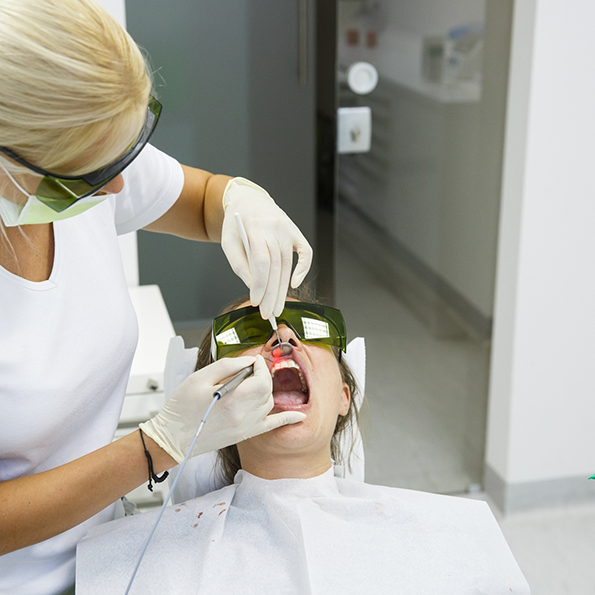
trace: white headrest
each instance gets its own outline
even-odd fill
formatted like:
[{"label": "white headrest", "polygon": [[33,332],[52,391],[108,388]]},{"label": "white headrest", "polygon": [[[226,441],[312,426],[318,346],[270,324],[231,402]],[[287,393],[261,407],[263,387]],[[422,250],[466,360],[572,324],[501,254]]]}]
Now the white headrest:
[{"label": "white headrest", "polygon": [[[357,337],[348,344],[346,353],[344,357],[355,378],[358,389],[355,395],[352,395],[358,410],[360,410],[364,399],[365,391],[366,369],[366,358],[365,341],[363,337]],[[353,449],[350,456],[348,464],[342,471],[337,465],[335,469],[335,475],[364,482],[364,453],[363,444],[359,428],[355,426],[351,437],[343,434],[341,441],[341,449],[344,453],[349,447],[349,439],[352,438],[353,442]]]},{"label": "white headrest", "polygon": [[166,358],[164,373],[164,390],[165,398],[168,399],[172,392],[191,374],[195,371],[198,357],[198,347],[186,349],[184,343],[184,339],[180,336],[171,338]]}]

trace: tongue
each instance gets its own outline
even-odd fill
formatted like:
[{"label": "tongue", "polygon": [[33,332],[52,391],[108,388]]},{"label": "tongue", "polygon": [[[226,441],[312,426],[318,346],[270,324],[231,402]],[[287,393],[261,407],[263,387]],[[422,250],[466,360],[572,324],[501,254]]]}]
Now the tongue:
[{"label": "tongue", "polygon": [[273,392],[273,396],[275,405],[293,406],[307,403],[307,395],[306,395],[300,391],[292,391],[290,392]]},{"label": "tongue", "polygon": [[308,395],[303,393],[300,379],[296,370],[287,368],[278,370],[273,377],[273,394],[275,405],[295,405],[306,404],[308,401]]}]

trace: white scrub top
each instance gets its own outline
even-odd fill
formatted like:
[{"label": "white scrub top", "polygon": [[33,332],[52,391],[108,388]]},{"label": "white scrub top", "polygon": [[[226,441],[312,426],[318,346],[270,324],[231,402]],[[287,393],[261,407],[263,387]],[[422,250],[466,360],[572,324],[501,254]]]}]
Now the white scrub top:
[{"label": "white scrub top", "polygon": [[[41,282],[29,281],[0,268],[0,481],[41,472],[69,462],[111,442],[118,421],[138,336],[137,322],[126,286],[117,235],[142,228],[164,214],[178,198],[183,185],[183,172],[177,161],[149,145],[123,173],[125,186],[122,192],[78,216],[54,223],[55,249],[53,268],[49,279]],[[54,595],[74,583],[75,547],[88,528],[113,518],[113,505],[84,523],[49,540],[0,557],[0,595]]]}]

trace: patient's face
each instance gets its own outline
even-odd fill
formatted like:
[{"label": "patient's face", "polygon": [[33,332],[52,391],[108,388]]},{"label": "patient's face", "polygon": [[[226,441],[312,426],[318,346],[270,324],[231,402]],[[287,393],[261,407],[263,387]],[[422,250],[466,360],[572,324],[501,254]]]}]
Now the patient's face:
[{"label": "patient's face", "polygon": [[241,355],[255,355],[260,354],[265,358],[273,379],[273,394],[275,405],[271,414],[287,410],[295,410],[305,413],[308,417],[302,422],[282,427],[238,444],[238,450],[241,458],[247,455],[262,456],[269,454],[327,454],[330,462],[330,443],[339,415],[345,415],[349,410],[350,395],[348,386],[342,381],[338,363],[331,349],[327,346],[300,341],[291,329],[284,325],[280,325],[278,330],[282,341],[290,342],[293,346],[293,353],[287,357],[275,358],[271,352],[276,341],[275,335],[264,345],[248,349]]}]

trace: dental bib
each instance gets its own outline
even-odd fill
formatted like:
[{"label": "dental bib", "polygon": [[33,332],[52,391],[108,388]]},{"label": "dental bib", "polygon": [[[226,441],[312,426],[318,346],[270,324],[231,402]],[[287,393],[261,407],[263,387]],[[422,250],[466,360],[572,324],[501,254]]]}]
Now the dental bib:
[{"label": "dental bib", "polygon": [[[213,595],[222,593],[320,595],[331,593],[392,595],[396,593],[417,593],[443,595],[529,593],[529,589],[486,502],[371,485],[335,477],[332,470],[311,479],[265,480],[239,470],[233,485],[167,509],[148,549],[130,594],[193,593]],[[141,549],[158,511],[121,519],[93,528],[77,549],[77,595],[123,594]]]}]

